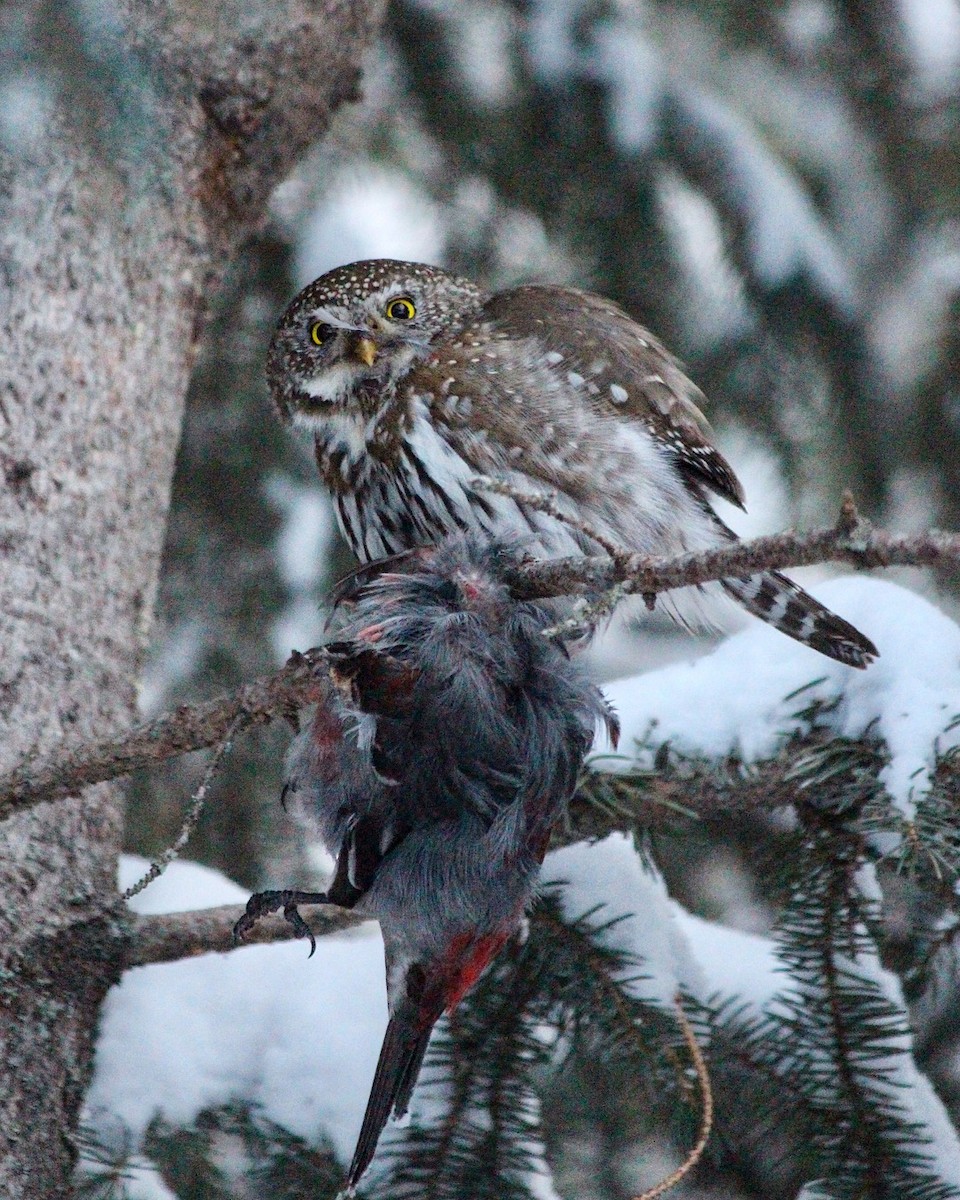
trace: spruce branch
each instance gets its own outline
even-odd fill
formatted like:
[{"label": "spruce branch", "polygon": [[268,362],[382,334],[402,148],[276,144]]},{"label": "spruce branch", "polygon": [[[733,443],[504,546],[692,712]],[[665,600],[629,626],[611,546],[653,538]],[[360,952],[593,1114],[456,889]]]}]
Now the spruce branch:
[{"label": "spruce branch", "polygon": [[[677,1179],[662,1180],[653,1196],[675,1186],[700,1160],[713,1125],[713,1094],[705,1063],[694,1033],[693,1025],[684,1011],[675,1021],[657,1002],[638,995],[638,985],[645,981],[644,962],[617,944],[616,928],[626,915],[603,922],[601,904],[573,919],[563,914],[549,892],[535,910],[532,918],[543,963],[540,973],[553,1003],[562,1005],[564,1027],[568,1027],[574,1044],[583,1047],[591,1058],[629,1065],[632,1077],[647,1082],[646,1097],[652,1106],[662,1106],[665,1100],[672,1114],[684,1109],[697,1114],[699,1131],[694,1148]],[[692,1061],[698,1086],[690,1086],[686,1059]]]},{"label": "spruce branch", "polygon": [[887,997],[878,981],[879,956],[871,931],[877,921],[873,903],[863,895],[858,878],[865,862],[864,843],[855,825],[834,813],[811,807],[798,809],[802,830],[786,868],[791,878],[791,897],[778,925],[779,955],[790,971],[791,986],[778,997],[777,1023],[789,1052],[782,1055],[782,1067],[806,1096],[815,1120],[809,1143],[819,1156],[818,1170],[839,1200],[852,1200],[865,1194],[902,1196],[906,1200],[946,1200],[958,1192],[938,1178],[927,1150],[930,1135],[910,1117],[900,1073],[904,1058],[909,1055],[907,1014]]},{"label": "spruce branch", "polygon": [[[763,1161],[764,1181],[779,1195],[784,1177],[791,1175],[791,1161],[803,1154],[822,1118],[795,1079],[789,1054],[785,1052],[782,1029],[771,1015],[736,997],[716,998],[698,1005],[688,999],[702,1041],[709,1044],[711,1069],[715,1096],[717,1135],[714,1145],[720,1164],[738,1171],[750,1170],[750,1161]],[[744,1110],[751,1114],[750,1121],[743,1121]]]},{"label": "spruce branch", "polygon": [[[771,569],[836,561],[863,567],[908,566],[958,566],[960,562],[960,534],[935,531],[904,537],[877,530],[858,514],[848,495],[835,526],[802,534],[787,533],[740,542],[716,550],[659,561],[632,554],[615,560],[605,556],[577,557],[521,564],[513,571],[511,583],[519,599],[544,599],[619,589],[618,594],[639,593],[647,597],[663,591]],[[317,671],[318,655],[311,651],[295,654],[281,670],[210,701],[187,704],[137,727],[122,737],[105,743],[77,746],[39,761],[29,760],[0,777],[0,820],[38,804],[71,796],[89,785],[113,779],[181,754],[220,743],[238,714],[245,713],[244,728],[261,725],[281,717],[292,719],[298,707],[315,702],[324,682]]]}]

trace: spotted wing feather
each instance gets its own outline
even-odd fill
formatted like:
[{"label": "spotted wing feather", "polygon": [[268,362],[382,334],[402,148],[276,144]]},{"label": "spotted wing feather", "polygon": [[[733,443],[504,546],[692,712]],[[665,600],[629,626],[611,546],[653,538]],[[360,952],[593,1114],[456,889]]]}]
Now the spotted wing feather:
[{"label": "spotted wing feather", "polygon": [[569,287],[530,285],[498,293],[489,299],[482,312],[494,331],[529,337],[541,343],[546,354],[556,357],[556,370],[579,376],[597,415],[637,421],[646,427],[672,455],[687,477],[742,508],[744,500],[743,489],[733,469],[714,444],[713,431],[699,407],[704,396],[681,369],[677,361],[655,337],[609,300]]}]

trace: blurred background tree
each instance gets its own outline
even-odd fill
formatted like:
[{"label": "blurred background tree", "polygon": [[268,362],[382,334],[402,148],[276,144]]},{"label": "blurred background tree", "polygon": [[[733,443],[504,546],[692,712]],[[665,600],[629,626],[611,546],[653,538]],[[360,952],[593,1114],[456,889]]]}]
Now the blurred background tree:
[{"label": "blurred background tree", "polygon": [[[339,263],[377,255],[439,262],[494,289],[530,279],[572,283],[611,296],[672,346],[709,397],[709,416],[747,488],[750,518],[732,521],[743,534],[831,519],[843,487],[852,488],[865,515],[894,529],[960,525],[960,10],[956,0],[435,0],[391,0],[384,37],[368,63],[364,102],[341,112],[333,130],[274,196],[271,222],[235,263],[194,378],[178,464],[153,654],[141,700],[145,714],[236,685],[322,638],[324,588],[348,563],[306,447],[288,439],[270,413],[263,373],[264,350],[282,306],[303,283]],[[315,870],[277,804],[285,735],[273,730],[246,739],[230,760],[191,853],[253,888],[296,877],[306,884]],[[553,1083],[548,1106],[558,1185],[581,1197],[624,1197],[640,1118],[620,1104],[627,1083],[582,1067]],[[674,893],[695,910],[754,931],[768,928],[774,903],[748,852],[768,828],[745,818],[653,846]],[[150,855],[169,842],[198,768],[185,759],[133,781],[126,844]],[[654,619],[642,634],[618,627],[593,651],[601,674],[629,648],[635,665],[702,652],[709,642],[686,640]],[[906,580],[956,610],[954,581],[910,574]],[[741,1177],[723,1195],[772,1195]],[[960,1101],[957,1079],[943,1065],[940,1082]],[[936,1054],[946,1064],[953,1041],[939,1036]]]}]

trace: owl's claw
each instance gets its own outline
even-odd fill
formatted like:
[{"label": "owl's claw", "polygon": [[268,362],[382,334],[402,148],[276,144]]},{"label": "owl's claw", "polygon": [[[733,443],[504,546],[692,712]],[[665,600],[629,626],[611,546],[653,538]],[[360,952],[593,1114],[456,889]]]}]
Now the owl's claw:
[{"label": "owl's claw", "polygon": [[260,918],[282,908],[284,919],[293,926],[296,936],[308,938],[311,944],[310,957],[314,954],[316,947],[315,937],[307,924],[299,913],[298,904],[325,904],[330,902],[326,893],[291,890],[273,890],[254,893],[248,900],[245,912],[236,923],[233,930],[233,943],[238,946]]}]

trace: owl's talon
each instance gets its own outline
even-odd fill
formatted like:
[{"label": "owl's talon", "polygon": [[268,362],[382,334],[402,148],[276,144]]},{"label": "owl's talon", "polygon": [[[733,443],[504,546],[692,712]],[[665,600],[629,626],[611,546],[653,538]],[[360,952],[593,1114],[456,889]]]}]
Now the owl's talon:
[{"label": "owl's talon", "polygon": [[330,902],[326,893],[301,891],[288,889],[264,891],[252,894],[248,900],[245,911],[233,928],[233,943],[239,945],[247,934],[261,918],[282,908],[284,919],[292,925],[297,936],[309,938],[311,946],[309,957],[315,952],[316,942],[311,930],[300,914],[298,904],[325,904]]},{"label": "owl's talon", "polygon": [[283,913],[284,919],[292,925],[297,937],[305,937],[309,939],[310,947],[308,958],[312,957],[316,949],[316,940],[311,930],[300,914],[295,902],[284,906]]}]

